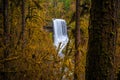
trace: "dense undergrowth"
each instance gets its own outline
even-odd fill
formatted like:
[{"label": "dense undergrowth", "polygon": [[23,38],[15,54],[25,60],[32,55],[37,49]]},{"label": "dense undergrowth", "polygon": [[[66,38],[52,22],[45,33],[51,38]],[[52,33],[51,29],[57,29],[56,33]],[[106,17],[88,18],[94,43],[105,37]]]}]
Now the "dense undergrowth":
[{"label": "dense undergrowth", "polygon": [[[68,44],[63,53],[64,53],[66,58],[62,59],[57,56],[57,52],[54,46],[53,45],[53,41],[52,32],[48,32],[42,27],[47,26],[48,26],[52,24],[52,18],[62,18],[66,20],[68,24],[72,17],[71,17],[75,11],[75,1],[71,0],[60,1],[58,0],[26,0],[25,12],[26,20],[25,35],[24,44],[24,48],[20,47],[23,45],[19,44],[18,46],[19,37],[21,30],[21,13],[20,4],[16,6],[17,0],[10,0],[9,3],[9,17],[10,34],[7,36],[10,36],[9,42],[7,46],[4,45],[3,22],[3,17],[1,12],[0,15],[0,80],[2,80],[5,75],[9,80],[61,80],[65,78],[67,78],[67,80],[71,80],[73,79],[74,69],[74,55],[75,51],[74,46],[74,38],[75,18],[73,21],[69,26],[71,28],[68,30],[69,40]],[[88,35],[89,14],[86,14],[81,17],[81,44],[80,48],[81,54],[80,62],[81,60],[81,65],[78,69],[79,72],[81,76],[80,76],[79,80],[84,80],[85,76],[85,61],[87,49]],[[4,51],[7,47],[8,49],[9,53],[7,57],[8,58],[4,58]],[[118,41],[118,46],[120,46],[120,41]],[[117,48],[118,50],[117,51],[119,52],[119,48]],[[1,5],[2,1],[0,1]],[[6,67],[3,65],[7,65]]]}]

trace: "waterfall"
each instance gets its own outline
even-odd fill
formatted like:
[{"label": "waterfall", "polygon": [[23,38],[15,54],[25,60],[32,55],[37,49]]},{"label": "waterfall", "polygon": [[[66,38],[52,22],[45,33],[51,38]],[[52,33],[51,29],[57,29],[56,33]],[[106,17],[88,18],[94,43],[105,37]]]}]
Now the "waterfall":
[{"label": "waterfall", "polygon": [[57,51],[58,49],[58,55],[63,58],[64,57],[64,53],[63,55],[62,51],[65,47],[67,45],[69,38],[68,40],[67,30],[66,21],[62,19],[53,19],[53,24],[54,38],[54,46],[55,44]]}]

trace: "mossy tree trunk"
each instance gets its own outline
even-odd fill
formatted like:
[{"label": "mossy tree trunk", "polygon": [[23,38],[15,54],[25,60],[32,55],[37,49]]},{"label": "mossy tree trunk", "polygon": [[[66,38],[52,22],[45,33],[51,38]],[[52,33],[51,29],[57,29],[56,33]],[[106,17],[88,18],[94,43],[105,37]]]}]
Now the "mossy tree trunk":
[{"label": "mossy tree trunk", "polygon": [[90,17],[89,35],[88,50],[87,56],[86,73],[86,80],[116,80],[114,65],[115,63],[114,64],[115,56],[114,58],[116,51],[116,45],[117,29],[117,25],[118,21],[117,17],[118,7],[118,0],[90,0],[92,1]]}]

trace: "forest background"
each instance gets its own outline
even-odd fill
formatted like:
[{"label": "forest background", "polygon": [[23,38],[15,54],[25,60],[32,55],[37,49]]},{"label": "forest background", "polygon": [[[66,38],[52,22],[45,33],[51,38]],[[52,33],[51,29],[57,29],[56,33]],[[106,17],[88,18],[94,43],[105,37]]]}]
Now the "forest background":
[{"label": "forest background", "polygon": [[[73,80],[74,76],[74,72],[75,48],[75,10],[76,4],[75,0],[4,0],[8,3],[5,3],[7,7],[6,9],[3,9],[4,4],[3,6],[4,1],[0,0],[0,79],[6,78],[6,80],[63,80],[61,79]],[[91,4],[90,0],[81,0],[80,3],[81,7],[80,8],[83,13],[81,13],[80,18],[80,29],[81,43],[79,48],[81,53],[80,61],[80,65],[77,70],[79,73],[79,80],[85,80],[85,74],[86,58],[86,54],[88,46],[88,35],[89,17],[89,13]],[[69,40],[68,44],[64,50],[63,52],[65,55],[64,60],[59,57],[58,58],[57,52],[54,46],[53,45],[53,32],[49,32],[45,27],[46,26],[52,26],[52,19],[55,18],[61,18],[66,20],[67,24],[70,28],[68,31]],[[120,38],[118,38],[117,45],[117,53],[115,54],[116,60],[116,66],[120,65],[119,59],[120,55],[119,56],[120,50]],[[4,11],[6,16],[7,27],[5,28],[4,29],[5,24],[3,22],[3,15]],[[120,37],[120,29],[118,29],[118,37]],[[117,69],[120,67],[116,67]]]}]

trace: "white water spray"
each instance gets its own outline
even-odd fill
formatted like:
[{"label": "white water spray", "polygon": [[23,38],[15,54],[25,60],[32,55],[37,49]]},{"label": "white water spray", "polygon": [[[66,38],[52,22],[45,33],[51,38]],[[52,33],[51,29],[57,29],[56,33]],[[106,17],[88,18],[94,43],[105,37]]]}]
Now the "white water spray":
[{"label": "white water spray", "polygon": [[[63,55],[62,51],[65,47],[67,44],[69,39],[68,38],[67,32],[67,28],[65,20],[61,19],[53,19],[53,23],[54,37],[54,44],[56,47],[58,51],[58,54],[62,59],[64,57],[64,53]],[[59,49],[60,50],[58,50],[58,49]]]}]

